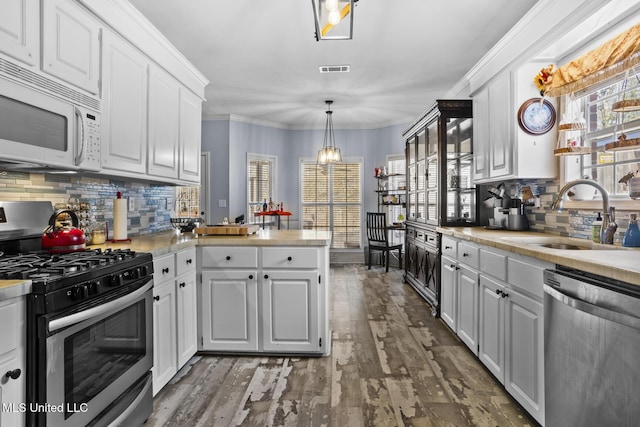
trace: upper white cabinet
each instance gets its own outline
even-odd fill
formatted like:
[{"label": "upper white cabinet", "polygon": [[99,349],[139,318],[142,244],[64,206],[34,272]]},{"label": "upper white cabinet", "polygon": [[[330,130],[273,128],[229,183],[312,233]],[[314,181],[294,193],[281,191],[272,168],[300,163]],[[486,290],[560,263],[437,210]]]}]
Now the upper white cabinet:
[{"label": "upper white cabinet", "polygon": [[149,75],[148,134],[148,157],[147,174],[172,178],[178,178],[178,161],[180,109],[180,86],[176,80],[157,66],[151,65]]},{"label": "upper white cabinet", "polygon": [[47,0],[42,2],[42,69],[47,73],[85,90],[95,95],[99,93],[100,64],[100,36],[101,26],[99,21],[72,0]]},{"label": "upper white cabinet", "polygon": [[541,68],[547,65],[537,62],[527,64],[517,69],[508,69],[498,74],[485,85],[473,94],[474,128],[474,182],[488,182],[500,179],[525,178],[554,178],[557,174],[557,159],[552,155],[557,136],[556,127],[543,135],[529,135],[518,126],[518,111],[523,102],[532,98],[539,98],[538,90],[533,82],[533,78]]},{"label": "upper white cabinet", "polygon": [[146,170],[147,142],[147,87],[149,62],[138,50],[116,35],[105,31],[103,38],[103,80],[102,153],[102,168],[109,169],[122,172],[144,174]]},{"label": "upper white cabinet", "polygon": [[200,183],[200,167],[202,112],[202,100],[185,87],[182,87],[180,94],[180,141],[179,145],[180,149],[179,178],[186,181]]},{"label": "upper white cabinet", "polygon": [[2,2],[2,13],[0,13],[0,52],[1,52],[24,63],[32,66],[36,65],[39,57],[39,13],[38,0],[7,0]]}]

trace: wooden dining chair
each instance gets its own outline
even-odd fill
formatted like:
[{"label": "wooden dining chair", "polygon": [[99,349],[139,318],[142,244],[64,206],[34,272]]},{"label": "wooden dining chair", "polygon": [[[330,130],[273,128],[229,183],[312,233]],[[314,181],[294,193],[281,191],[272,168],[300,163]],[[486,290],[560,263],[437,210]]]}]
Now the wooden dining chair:
[{"label": "wooden dining chair", "polygon": [[386,213],[382,212],[367,212],[366,225],[368,244],[368,254],[367,258],[368,268],[371,269],[371,255],[372,251],[381,251],[386,268],[387,273],[389,270],[389,261],[391,251],[398,250],[399,268],[402,268],[402,244],[392,245],[389,244],[386,217]]}]

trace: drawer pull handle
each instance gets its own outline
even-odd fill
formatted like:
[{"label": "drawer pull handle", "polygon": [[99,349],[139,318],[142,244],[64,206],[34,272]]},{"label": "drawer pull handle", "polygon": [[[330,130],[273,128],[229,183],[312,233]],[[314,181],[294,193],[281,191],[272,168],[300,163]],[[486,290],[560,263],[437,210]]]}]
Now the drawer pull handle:
[{"label": "drawer pull handle", "polygon": [[450,249],[452,249],[452,247],[447,245],[446,247],[445,245],[445,250]]},{"label": "drawer pull handle", "polygon": [[187,264],[191,264],[192,263],[192,259],[187,259],[186,262]]},{"label": "drawer pull handle", "polygon": [[226,260],[228,261],[231,260],[231,256],[226,256]]},{"label": "drawer pull handle", "polygon": [[165,268],[163,268],[162,271],[163,274],[169,273],[169,268],[167,267]]},{"label": "drawer pull handle", "polygon": [[252,280],[253,279],[253,275],[249,275],[249,279]]},{"label": "drawer pull handle", "polygon": [[287,259],[288,261],[292,261],[292,257],[290,255]]},{"label": "drawer pull handle", "polygon": [[463,257],[467,257],[470,255],[467,253],[463,253]]},{"label": "drawer pull handle", "polygon": [[155,296],[152,298],[156,301],[159,301],[160,299],[160,297],[159,296]]},{"label": "drawer pull handle", "polygon": [[5,375],[5,377],[16,380],[17,379],[19,378],[21,374],[21,370],[19,369],[9,370]]},{"label": "drawer pull handle", "polygon": [[187,285],[186,284],[185,282],[181,282],[179,285],[179,287],[183,288]]},{"label": "drawer pull handle", "polygon": [[269,277],[269,276],[265,274],[264,277],[264,279],[268,279]]}]

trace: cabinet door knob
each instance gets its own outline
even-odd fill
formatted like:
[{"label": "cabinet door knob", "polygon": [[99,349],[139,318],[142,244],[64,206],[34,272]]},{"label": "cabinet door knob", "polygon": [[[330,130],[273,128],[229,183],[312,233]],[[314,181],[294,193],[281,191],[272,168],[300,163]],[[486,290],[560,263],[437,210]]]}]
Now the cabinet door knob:
[{"label": "cabinet door knob", "polygon": [[292,257],[290,255],[287,259],[288,261],[292,261]]},{"label": "cabinet door knob", "polygon": [[226,256],[226,260],[228,261],[231,260],[231,256]]},{"label": "cabinet door knob", "polygon": [[505,292],[502,292],[502,298],[505,298],[509,296],[509,294]]},{"label": "cabinet door knob", "polygon": [[169,273],[169,268],[167,267],[168,268],[163,268],[162,271],[163,274]]},{"label": "cabinet door knob", "polygon": [[191,264],[192,263],[192,259],[187,259],[186,262],[187,264]]},{"label": "cabinet door knob", "polygon": [[499,289],[496,289],[495,292],[497,295],[501,295],[502,293],[503,292]]},{"label": "cabinet door knob", "polygon": [[264,279],[268,279],[269,277],[269,276],[265,274],[264,277]]},{"label": "cabinet door knob", "polygon": [[470,255],[467,253],[463,253],[463,255],[462,253],[463,257],[467,257]]},{"label": "cabinet door knob", "polygon": [[179,287],[183,288],[187,285],[186,284],[185,282],[181,282],[179,285]]},{"label": "cabinet door knob", "polygon": [[21,374],[21,370],[19,369],[16,369],[6,372],[5,377],[12,379],[14,379],[14,380],[19,378]]},{"label": "cabinet door knob", "polygon": [[249,275],[249,279],[253,279],[253,275]]}]

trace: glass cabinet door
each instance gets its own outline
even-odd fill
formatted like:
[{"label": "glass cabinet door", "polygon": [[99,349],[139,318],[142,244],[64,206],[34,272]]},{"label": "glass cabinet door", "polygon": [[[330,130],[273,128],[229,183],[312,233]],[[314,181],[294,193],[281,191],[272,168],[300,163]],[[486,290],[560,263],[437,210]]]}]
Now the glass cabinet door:
[{"label": "glass cabinet door", "polygon": [[476,202],[475,198],[476,194],[471,178],[473,162],[472,149],[472,118],[449,118],[446,125],[446,222],[475,222]]},{"label": "glass cabinet door", "polygon": [[416,215],[417,211],[416,206],[416,188],[417,184],[416,179],[416,136],[411,136],[406,143],[406,149],[405,156],[407,160],[407,179],[406,183],[407,193],[406,218],[410,220],[416,220]]}]

